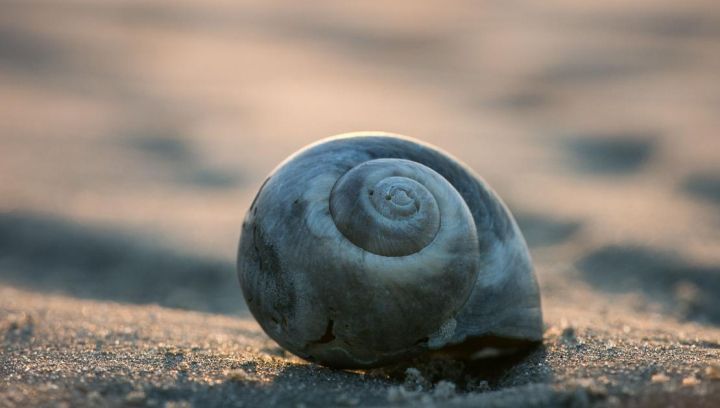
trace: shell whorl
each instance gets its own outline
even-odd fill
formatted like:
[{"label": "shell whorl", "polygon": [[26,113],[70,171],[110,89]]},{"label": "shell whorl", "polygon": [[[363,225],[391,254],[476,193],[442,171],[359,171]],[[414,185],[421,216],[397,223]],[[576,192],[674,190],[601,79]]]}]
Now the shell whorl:
[{"label": "shell whorl", "polygon": [[339,231],[349,240],[357,246],[378,255],[396,257],[409,255],[420,251],[433,241],[440,227],[441,215],[433,190],[437,193],[443,188],[430,185],[438,182],[431,170],[420,164],[406,160],[394,159],[378,159],[363,163],[351,169],[337,181],[330,195],[330,212]]}]

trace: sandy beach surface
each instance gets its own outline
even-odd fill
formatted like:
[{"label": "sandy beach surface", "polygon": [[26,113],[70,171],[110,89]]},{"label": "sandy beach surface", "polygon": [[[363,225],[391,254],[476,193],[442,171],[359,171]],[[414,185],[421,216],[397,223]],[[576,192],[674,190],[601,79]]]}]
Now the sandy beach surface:
[{"label": "sandy beach surface", "polygon": [[[718,406],[720,399],[720,10],[716,1],[606,1],[595,4],[565,0],[527,1],[364,2],[200,1],[181,0],[95,1],[0,0],[0,407],[53,406],[305,406]],[[546,330],[543,345],[522,356],[503,358],[492,356],[470,362],[423,358],[372,371],[341,371],[310,364],[284,351],[264,334],[245,307],[235,272],[236,247],[244,214],[266,175],[287,156],[307,144],[334,134],[358,130],[383,130],[419,138],[452,153],[479,173],[509,205],[530,245],[542,292]]]}]

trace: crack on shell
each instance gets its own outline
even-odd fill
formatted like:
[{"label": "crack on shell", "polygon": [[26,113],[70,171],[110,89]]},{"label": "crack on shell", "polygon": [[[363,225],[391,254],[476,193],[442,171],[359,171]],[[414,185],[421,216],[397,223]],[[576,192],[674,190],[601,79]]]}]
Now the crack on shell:
[{"label": "crack on shell", "polygon": [[335,340],[337,338],[334,334],[334,320],[332,319],[328,319],[326,328],[324,333],[320,339],[312,343],[317,344],[326,344],[331,342]]}]

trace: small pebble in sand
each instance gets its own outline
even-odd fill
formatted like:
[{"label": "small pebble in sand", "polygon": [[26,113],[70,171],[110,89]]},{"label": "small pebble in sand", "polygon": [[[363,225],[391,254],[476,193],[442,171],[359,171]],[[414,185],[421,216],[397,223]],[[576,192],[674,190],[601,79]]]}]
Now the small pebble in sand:
[{"label": "small pebble in sand", "polygon": [[404,387],[400,386],[392,386],[388,388],[387,396],[387,400],[392,403],[404,403],[415,400],[421,395],[421,391],[413,391],[409,390]]},{"label": "small pebble in sand", "polygon": [[361,399],[357,398],[351,397],[346,394],[342,394],[335,399],[335,402],[340,406],[355,406],[359,404]]},{"label": "small pebble in sand", "polygon": [[129,405],[138,405],[142,404],[145,400],[146,399],[146,395],[143,391],[139,390],[135,390],[137,391],[132,391],[127,394],[125,398],[125,403]]},{"label": "small pebble in sand", "polygon": [[559,337],[562,333],[562,329],[560,326],[554,325],[549,327],[545,330],[544,337],[547,338],[554,338]]},{"label": "small pebble in sand", "polygon": [[700,384],[700,380],[694,376],[690,376],[685,378],[682,380],[682,386],[687,387],[692,387],[697,385]]},{"label": "small pebble in sand", "polygon": [[178,401],[169,401],[165,403],[164,407],[167,408],[190,408],[193,406],[187,401],[180,400]]},{"label": "small pebble in sand", "polygon": [[481,380],[477,378],[470,378],[466,384],[465,389],[466,391],[471,392],[479,393],[488,392],[492,390],[487,380]]},{"label": "small pebble in sand", "polygon": [[229,370],[226,372],[226,376],[229,381],[240,382],[247,382],[252,381],[251,376],[244,370],[240,368]]},{"label": "small pebble in sand", "polygon": [[450,381],[442,380],[437,383],[433,391],[433,396],[437,399],[448,399],[454,396],[456,391],[456,385]]},{"label": "small pebble in sand", "polygon": [[425,379],[420,371],[417,368],[411,367],[406,369],[405,373],[405,377],[404,384],[407,389],[411,390],[420,391],[426,389],[430,387],[430,383]]},{"label": "small pebble in sand", "polygon": [[[586,394],[594,396],[603,397],[607,397],[608,393],[607,387],[601,383],[601,378],[596,379],[592,378],[580,378],[573,382],[578,386],[578,388],[583,390]],[[604,379],[607,381],[607,378]]]},{"label": "small pebble in sand", "polygon": [[101,394],[97,391],[91,391],[86,395],[88,405],[91,406],[96,406],[105,405],[104,400]]},{"label": "small pebble in sand", "polygon": [[720,380],[720,363],[716,364],[712,364],[708,366],[705,370],[705,374],[708,379],[713,380]]},{"label": "small pebble in sand", "polygon": [[654,374],[651,378],[651,382],[654,383],[665,383],[669,381],[670,377],[662,373],[656,373],[658,374]]}]

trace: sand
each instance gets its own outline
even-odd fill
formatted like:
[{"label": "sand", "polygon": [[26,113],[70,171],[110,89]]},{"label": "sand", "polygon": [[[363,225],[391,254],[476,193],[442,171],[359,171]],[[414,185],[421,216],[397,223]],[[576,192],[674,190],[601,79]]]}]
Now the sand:
[{"label": "sand", "polygon": [[62,404],[70,406],[269,406],[478,406],[582,406],[604,405],[653,406],[657,404],[679,406],[714,406],[720,394],[720,330],[692,324],[677,324],[658,315],[651,317],[628,313],[626,304],[596,310],[583,306],[546,307],[548,329],[542,346],[518,359],[485,358],[471,363],[437,359],[420,359],[388,368],[351,372],[324,368],[293,357],[269,340],[251,318],[240,318],[163,308],[91,301],[3,288],[0,308],[3,337],[0,371],[4,380],[0,388],[4,406],[36,406]]},{"label": "sand", "polygon": [[[448,1],[427,6],[406,0],[380,5],[367,2],[165,1],[1,1],[0,7],[0,406],[478,406],[717,406],[720,400],[720,31],[720,10],[715,1],[608,1],[590,5],[571,1]],[[325,136],[363,129],[379,129],[417,137],[453,153],[486,179],[511,208],[530,246],[542,291],[546,330],[543,345],[516,359],[488,357],[472,362],[422,359],[371,371],[337,371],[310,364],[283,351],[264,335],[245,307],[233,267],[242,217],[267,173],[294,151]]]}]

